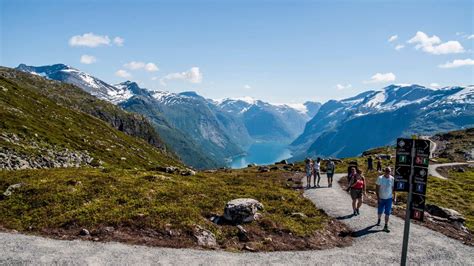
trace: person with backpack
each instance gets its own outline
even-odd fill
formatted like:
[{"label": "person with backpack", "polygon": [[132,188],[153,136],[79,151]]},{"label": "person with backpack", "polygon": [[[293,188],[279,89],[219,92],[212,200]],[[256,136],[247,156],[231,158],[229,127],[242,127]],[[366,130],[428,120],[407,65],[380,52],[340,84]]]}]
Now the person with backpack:
[{"label": "person with backpack", "polygon": [[335,165],[334,161],[330,160],[329,160],[327,164],[327,168],[326,172],[328,180],[328,187],[332,187],[333,177],[335,170]]},{"label": "person with backpack", "polygon": [[351,178],[351,180],[349,184],[350,193],[352,200],[353,215],[355,216],[360,215],[360,211],[359,210],[362,204],[363,196],[364,194],[366,197],[366,180],[361,170],[357,170],[356,174]]},{"label": "person with backpack", "polygon": [[[320,181],[320,163],[321,159],[319,156],[316,161],[316,162],[313,163],[313,181],[314,187],[320,187],[319,183]],[[317,184],[316,181],[316,176],[317,178]]]},{"label": "person with backpack", "polygon": [[310,158],[306,158],[305,163],[305,168],[307,180],[307,188],[310,188],[312,172],[313,170],[312,160]]}]

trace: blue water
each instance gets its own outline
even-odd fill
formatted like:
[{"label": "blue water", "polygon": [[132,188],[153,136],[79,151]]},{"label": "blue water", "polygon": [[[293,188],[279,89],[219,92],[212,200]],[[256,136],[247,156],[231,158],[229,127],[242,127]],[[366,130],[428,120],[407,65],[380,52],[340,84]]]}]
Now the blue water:
[{"label": "blue water", "polygon": [[232,160],[230,167],[235,169],[247,167],[248,164],[254,163],[260,165],[272,164],[281,160],[290,158],[292,156],[291,152],[288,148],[287,144],[283,144],[278,142],[259,142],[251,145],[248,150],[246,156],[238,157]]}]

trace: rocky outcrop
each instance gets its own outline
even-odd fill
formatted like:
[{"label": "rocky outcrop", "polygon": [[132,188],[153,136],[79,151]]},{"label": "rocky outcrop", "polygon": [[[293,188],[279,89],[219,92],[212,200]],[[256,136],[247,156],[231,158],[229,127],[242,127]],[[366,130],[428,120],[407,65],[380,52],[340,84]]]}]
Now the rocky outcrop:
[{"label": "rocky outcrop", "polygon": [[217,242],[214,234],[208,230],[205,229],[198,225],[196,225],[194,229],[194,236],[196,240],[198,245],[203,247],[212,248],[217,246]]},{"label": "rocky outcrop", "polygon": [[256,219],[257,210],[262,210],[263,206],[260,202],[254,199],[246,198],[238,198],[240,199],[235,199],[228,202],[225,207],[224,212],[224,218],[230,222],[237,224],[251,222]]},{"label": "rocky outcrop", "polygon": [[94,158],[89,155],[87,151],[71,151],[67,149],[59,150],[48,149],[40,150],[40,154],[36,155],[30,155],[22,154],[16,151],[3,148],[0,151],[0,169],[11,170],[30,169],[53,168],[57,168],[78,167],[86,165],[91,165],[94,159]]},{"label": "rocky outcrop", "polygon": [[429,214],[429,218],[435,220],[443,222],[447,222],[453,224],[457,229],[466,230],[466,228],[464,224],[466,220],[464,216],[455,210],[447,208],[441,207],[431,204],[427,204],[426,206],[426,210]]}]

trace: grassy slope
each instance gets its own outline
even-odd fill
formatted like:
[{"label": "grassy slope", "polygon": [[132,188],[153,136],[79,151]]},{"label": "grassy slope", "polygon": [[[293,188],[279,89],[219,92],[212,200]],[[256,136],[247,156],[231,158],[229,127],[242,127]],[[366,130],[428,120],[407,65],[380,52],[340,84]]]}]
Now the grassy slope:
[{"label": "grassy slope", "polygon": [[446,133],[438,134],[432,137],[431,139],[437,142],[438,146],[436,151],[439,155],[438,162],[461,162],[467,160],[464,156],[465,153],[474,150],[474,128],[463,130],[453,131]]},{"label": "grassy slope", "polygon": [[106,122],[113,127],[132,136],[146,140],[151,145],[164,150],[165,146],[157,133],[149,122],[142,116],[134,113],[130,113],[108,102],[99,99],[73,85],[69,84],[45,79],[42,77],[8,68],[0,67],[0,75],[4,82],[8,82],[29,91],[34,91],[42,96],[47,98],[58,104],[74,110],[78,110],[98,118]]},{"label": "grassy slope", "polygon": [[[40,151],[30,145],[37,142],[41,148],[65,149],[80,151],[87,150],[91,156],[98,160],[102,160],[106,165],[127,168],[156,166],[157,164],[166,165],[170,164],[179,165],[179,163],[157,148],[150,145],[145,141],[128,135],[114,128],[102,120],[80,111],[72,109],[53,101],[29,86],[21,86],[14,82],[0,77],[0,114],[2,118],[0,122],[0,133],[17,134],[21,141],[20,145],[6,141],[0,138],[0,145],[26,155],[37,155]],[[123,161],[121,157],[127,158]]]},{"label": "grassy slope", "polygon": [[[152,237],[164,231],[168,227],[184,236],[190,236],[193,227],[197,224],[214,232],[220,244],[236,237],[238,232],[235,226],[217,226],[207,219],[213,215],[222,215],[225,203],[233,198],[246,197],[255,198],[264,204],[263,219],[246,226],[246,230],[259,232],[260,237],[256,240],[261,245],[265,245],[264,237],[269,236],[277,238],[285,235],[301,239],[312,235],[317,231],[326,227],[329,219],[298,191],[288,187],[285,172],[281,171],[261,174],[255,169],[201,174],[186,177],[149,171],[117,170],[106,171],[97,169],[53,169],[39,170],[0,171],[0,191],[4,190],[11,184],[23,182],[25,186],[14,192],[12,196],[0,201],[0,226],[21,231],[31,230],[37,232],[44,232],[52,229],[77,232],[81,228],[87,228],[92,232],[99,232],[105,225],[134,230],[139,234]],[[193,242],[192,237],[185,237],[178,246],[188,246]],[[308,218],[291,216],[292,212],[303,212]],[[296,248],[289,246],[285,249]]]}]

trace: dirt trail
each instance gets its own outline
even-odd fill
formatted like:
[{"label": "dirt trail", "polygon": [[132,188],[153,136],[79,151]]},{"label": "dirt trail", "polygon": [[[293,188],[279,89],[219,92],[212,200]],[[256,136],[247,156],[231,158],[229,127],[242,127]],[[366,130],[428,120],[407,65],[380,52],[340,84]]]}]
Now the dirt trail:
[{"label": "dirt trail", "polygon": [[458,166],[463,165],[468,165],[468,163],[446,163],[442,164],[435,164],[429,165],[428,169],[429,175],[442,179],[447,179],[447,178],[441,175],[437,170],[437,168],[442,167]]},{"label": "dirt trail", "polygon": [[[322,177],[322,188],[305,190],[305,196],[314,202],[318,208],[322,208],[330,215],[336,217],[346,223],[354,230],[357,237],[353,246],[345,248],[337,248],[319,251],[256,253],[231,253],[219,251],[206,251],[187,249],[154,248],[150,247],[129,245],[118,243],[100,243],[76,240],[71,242],[18,234],[0,233],[0,264],[34,264],[115,265],[120,264],[149,265],[196,265],[200,264],[227,265],[269,264],[282,265],[294,264],[301,265],[328,264],[399,264],[401,249],[403,225],[403,220],[395,217],[391,219],[391,233],[379,231],[383,228],[373,226],[376,220],[376,209],[366,205],[361,208],[361,216],[351,217],[350,197],[340,187],[337,181],[343,175],[336,175],[332,188],[326,188],[326,177]],[[439,265],[452,264],[474,265],[474,248],[470,247],[424,227],[412,224],[409,251],[409,264],[435,264]]]}]

